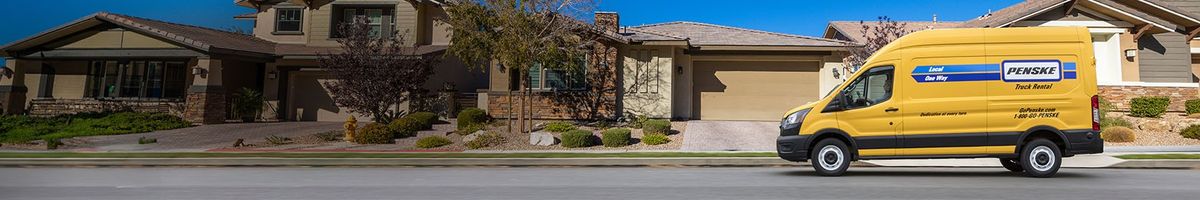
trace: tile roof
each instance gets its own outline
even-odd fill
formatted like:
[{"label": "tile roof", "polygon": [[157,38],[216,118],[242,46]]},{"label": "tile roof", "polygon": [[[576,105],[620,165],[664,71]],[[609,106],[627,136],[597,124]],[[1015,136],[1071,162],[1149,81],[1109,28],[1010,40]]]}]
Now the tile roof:
[{"label": "tile roof", "polygon": [[1017,21],[1024,17],[1054,6],[1067,3],[1071,0],[1027,0],[1022,2],[1021,2],[994,12],[990,13],[985,16],[974,19],[963,23],[958,27],[967,28],[981,28],[1002,26],[1010,22]]},{"label": "tile roof", "polygon": [[826,47],[835,47],[856,46],[852,42],[830,39],[770,32],[695,22],[689,22],[679,21],[630,27],[626,30],[637,33],[646,33],[649,37],[666,38],[676,37],[688,39],[692,45],[720,45],[743,46],[803,46]]},{"label": "tile roof", "polygon": [[[862,43],[866,41],[865,37],[862,33],[865,25],[869,27],[877,26],[879,21],[833,21],[829,23],[829,27],[841,33],[853,42]],[[930,29],[935,29],[954,28],[961,25],[962,22],[951,21],[947,22],[919,21],[896,21],[900,23],[903,23],[904,29],[912,32]]]},{"label": "tile roof", "polygon": [[1166,8],[1180,13],[1191,17],[1200,19],[1200,0],[1146,0],[1158,5],[1161,5]]},{"label": "tile roof", "polygon": [[130,16],[125,15],[101,12],[95,15],[96,17],[123,27],[150,34],[192,47],[206,51],[211,51],[213,47],[223,49],[269,54],[274,52],[274,43],[249,35],[190,25],[174,23]]}]

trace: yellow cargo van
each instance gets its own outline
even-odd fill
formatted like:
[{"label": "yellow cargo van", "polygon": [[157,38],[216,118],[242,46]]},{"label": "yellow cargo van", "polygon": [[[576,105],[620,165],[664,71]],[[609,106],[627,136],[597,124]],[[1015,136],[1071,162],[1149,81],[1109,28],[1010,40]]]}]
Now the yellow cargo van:
[{"label": "yellow cargo van", "polygon": [[950,158],[995,157],[1006,169],[1035,177],[1052,177],[1059,169],[1062,157],[1103,152],[1103,143],[1099,136],[1099,114],[1095,65],[1090,34],[1085,27],[1035,27],[1023,28],[948,29],[919,31],[897,39],[872,55],[860,69],[823,99],[790,110],[783,116],[776,150],[781,158],[797,162],[811,161],[818,174],[834,176],[844,174],[851,161],[871,159]]}]

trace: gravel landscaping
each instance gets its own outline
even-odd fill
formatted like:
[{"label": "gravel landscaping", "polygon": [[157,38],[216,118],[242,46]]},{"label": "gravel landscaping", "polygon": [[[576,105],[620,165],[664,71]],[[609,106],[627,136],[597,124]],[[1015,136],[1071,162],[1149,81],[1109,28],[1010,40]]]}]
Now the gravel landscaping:
[{"label": "gravel landscaping", "polygon": [[1177,146],[1200,145],[1200,140],[1185,138],[1180,135],[1180,131],[1193,124],[1200,124],[1200,118],[1186,116],[1182,113],[1167,113],[1161,118],[1140,118],[1127,116],[1127,113],[1116,112],[1112,112],[1107,114],[1110,117],[1120,117],[1130,122],[1134,126],[1128,128],[1135,129],[1136,141],[1125,143],[1106,142],[1105,146]]}]

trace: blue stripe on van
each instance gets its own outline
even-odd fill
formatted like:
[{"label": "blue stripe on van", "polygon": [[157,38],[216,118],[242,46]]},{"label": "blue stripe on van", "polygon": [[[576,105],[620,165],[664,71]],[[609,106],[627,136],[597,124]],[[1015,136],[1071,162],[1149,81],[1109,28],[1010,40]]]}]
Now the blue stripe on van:
[{"label": "blue stripe on van", "polygon": [[[912,77],[918,82],[952,82],[975,81],[988,81],[1001,80],[1000,64],[962,64],[960,65],[940,65],[918,66],[912,71]],[[1075,71],[1077,67],[1075,62],[1062,62],[1063,72],[1063,79],[1076,79],[1077,75]]]}]

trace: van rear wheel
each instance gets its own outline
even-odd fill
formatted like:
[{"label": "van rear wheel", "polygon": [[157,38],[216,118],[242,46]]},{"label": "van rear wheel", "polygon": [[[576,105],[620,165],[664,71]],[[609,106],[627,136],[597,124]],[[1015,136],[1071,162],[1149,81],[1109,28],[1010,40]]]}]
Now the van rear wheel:
[{"label": "van rear wheel", "polygon": [[849,151],[846,144],[840,140],[831,138],[820,140],[815,146],[815,148],[810,158],[813,167],[818,175],[827,176],[839,176],[844,174],[848,168],[851,161]]},{"label": "van rear wheel", "polygon": [[1024,169],[1018,161],[1018,159],[1010,158],[1000,158],[999,160],[1002,166],[1006,169],[1012,172],[1022,172],[1025,170]]},{"label": "van rear wheel", "polygon": [[1029,142],[1023,146],[1022,152],[1019,157],[1019,161],[1023,168],[1025,175],[1032,177],[1050,177],[1056,174],[1060,167],[1062,155],[1058,146],[1054,143],[1046,139],[1039,138]]}]

